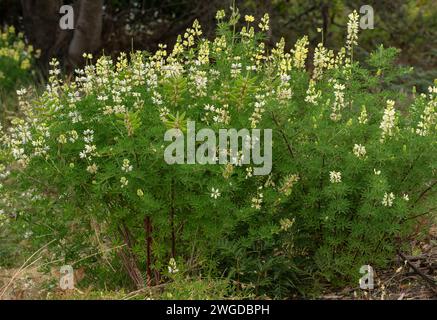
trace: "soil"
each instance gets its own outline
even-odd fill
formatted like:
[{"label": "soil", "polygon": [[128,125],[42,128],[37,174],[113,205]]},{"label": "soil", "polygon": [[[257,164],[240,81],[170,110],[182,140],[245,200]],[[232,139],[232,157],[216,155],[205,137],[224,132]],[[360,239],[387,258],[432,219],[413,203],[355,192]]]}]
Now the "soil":
[{"label": "soil", "polygon": [[[403,254],[407,261],[399,256],[395,257],[390,267],[384,270],[375,270],[374,282],[375,286],[373,290],[361,290],[358,286],[354,288],[345,288],[341,290],[328,290],[319,298],[329,300],[437,300],[437,225],[434,225],[431,229],[428,237],[422,240],[411,240],[411,246],[413,254]],[[37,266],[25,270],[0,268],[0,300],[55,299],[65,297],[66,293],[59,289],[59,272],[53,269],[50,275],[39,272]],[[90,288],[83,291],[76,289],[74,293],[85,299],[90,292]],[[79,278],[84,278],[82,273]],[[7,286],[7,290],[3,290]]]}]

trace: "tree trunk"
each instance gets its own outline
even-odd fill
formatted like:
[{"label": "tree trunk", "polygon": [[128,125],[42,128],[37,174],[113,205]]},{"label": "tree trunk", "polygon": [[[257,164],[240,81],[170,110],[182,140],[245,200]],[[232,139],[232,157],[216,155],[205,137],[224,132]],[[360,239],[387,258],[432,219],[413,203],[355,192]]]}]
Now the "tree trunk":
[{"label": "tree trunk", "polygon": [[52,53],[51,49],[56,41],[59,31],[59,11],[61,4],[61,0],[21,0],[23,12],[23,19],[26,35],[35,48],[41,50],[41,62],[46,65],[49,60]]},{"label": "tree trunk", "polygon": [[80,0],[78,6],[78,13],[75,14],[76,22],[74,35],[68,49],[68,63],[74,67],[80,65],[83,60],[82,53],[93,53],[100,47],[102,30],[103,4],[103,0]]},{"label": "tree trunk", "polygon": [[321,13],[323,21],[323,44],[326,48],[327,44],[328,35],[329,21],[330,20],[329,15],[330,7],[329,2],[324,2],[321,7]]},{"label": "tree trunk", "polygon": [[136,256],[133,251],[134,243],[130,232],[126,225],[122,224],[118,229],[121,235],[126,246],[120,249],[118,253],[121,259],[123,265],[136,288],[140,289],[144,287],[144,283],[142,275],[140,270],[138,266],[138,260]]}]

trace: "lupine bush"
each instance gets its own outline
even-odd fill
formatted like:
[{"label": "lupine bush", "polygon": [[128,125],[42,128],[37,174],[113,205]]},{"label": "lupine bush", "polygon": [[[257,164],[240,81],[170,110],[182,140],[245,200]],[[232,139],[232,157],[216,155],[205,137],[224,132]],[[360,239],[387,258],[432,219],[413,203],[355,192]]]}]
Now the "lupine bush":
[{"label": "lupine bush", "polygon": [[[26,44],[23,33],[17,33],[14,27],[0,27],[0,126],[8,126],[9,123],[8,114],[14,111],[16,106],[16,98],[15,91],[22,86],[29,84],[32,79],[33,75],[32,65],[39,54],[39,52]],[[1,265],[6,265],[11,264],[22,251],[14,243],[19,242],[23,235],[23,232],[11,232],[10,228],[2,228],[0,231],[0,236],[2,244],[0,247],[0,257]],[[15,203],[19,202],[19,197],[9,198],[12,194],[6,194],[2,200],[4,202],[7,198],[10,203]],[[3,165],[0,165],[0,179],[4,179]],[[4,212],[0,207],[0,213]],[[8,241],[3,240],[8,238]]]},{"label": "lupine bush", "polygon": [[[380,47],[362,64],[355,61],[353,53],[358,41],[358,14],[350,14],[345,47],[336,52],[318,44],[310,64],[307,36],[301,37],[289,52],[283,39],[270,50],[265,42],[269,28],[268,14],[258,20],[246,15],[241,25],[238,10],[232,10],[228,20],[224,11],[217,12],[217,37],[212,40],[204,39],[197,20],[177,41],[172,50],[163,45],[152,55],[142,52],[123,54],[115,61],[102,55],[93,65],[91,55],[84,55],[88,65],[71,80],[63,80],[58,62],[53,61],[48,87],[42,95],[34,96],[31,92],[19,91],[22,116],[13,119],[13,126],[2,134],[1,164],[3,225],[23,230],[30,239],[41,244],[54,239],[52,260],[59,258],[67,264],[84,258],[86,263],[98,262],[98,269],[123,268],[137,286],[156,284],[174,278],[174,273],[229,277],[237,290],[253,289],[256,295],[286,297],[318,282],[344,283],[358,280],[361,265],[384,266],[411,230],[416,212],[436,184],[437,87],[430,87],[428,93],[405,95],[390,90],[390,84],[409,71],[395,66],[396,50]],[[273,169],[268,176],[255,176],[251,164],[167,164],[164,160],[164,133],[171,128],[185,130],[187,119],[196,121],[197,128],[256,128],[273,130]],[[102,258],[85,259],[96,246],[102,253]],[[21,206],[13,203],[19,193]]]},{"label": "lupine bush", "polygon": [[27,45],[24,39],[24,34],[15,32],[15,27],[11,26],[0,29],[0,89],[7,91],[14,89],[18,85],[26,84],[31,78],[31,67],[34,61],[39,55],[39,51],[34,49],[31,45]]}]

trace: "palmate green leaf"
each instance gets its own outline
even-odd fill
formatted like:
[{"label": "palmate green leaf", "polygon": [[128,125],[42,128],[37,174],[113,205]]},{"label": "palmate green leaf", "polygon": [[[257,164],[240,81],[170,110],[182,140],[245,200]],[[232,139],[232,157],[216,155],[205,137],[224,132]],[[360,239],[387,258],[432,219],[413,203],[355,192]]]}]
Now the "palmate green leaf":
[{"label": "palmate green leaf", "polygon": [[178,129],[185,133],[187,131],[186,122],[187,122],[186,117],[186,113],[184,112],[180,114],[179,111],[174,115],[169,114],[166,119],[165,124],[168,129]]},{"label": "palmate green leaf", "polygon": [[164,82],[162,89],[165,96],[169,97],[171,105],[175,107],[180,106],[183,102],[184,97],[186,93],[187,89],[188,82],[186,78],[182,76],[172,76]]},{"label": "palmate green leaf", "polygon": [[250,103],[253,98],[257,88],[257,84],[258,80],[257,77],[243,76],[239,75],[233,82],[231,88],[230,95],[229,93],[230,99],[230,104],[237,106],[238,109],[245,107]]}]

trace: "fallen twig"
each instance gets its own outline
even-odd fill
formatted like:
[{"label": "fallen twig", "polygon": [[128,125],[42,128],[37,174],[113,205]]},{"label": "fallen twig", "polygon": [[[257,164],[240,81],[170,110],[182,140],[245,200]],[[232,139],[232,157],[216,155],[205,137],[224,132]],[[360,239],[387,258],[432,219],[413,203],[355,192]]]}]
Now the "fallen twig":
[{"label": "fallen twig", "polygon": [[406,261],[409,266],[419,275],[423,278],[430,287],[431,290],[436,294],[437,294],[437,286],[436,281],[431,278],[422,272],[417,266],[412,263],[410,259],[406,257],[406,255],[399,251],[398,250],[398,255],[405,261]]},{"label": "fallen twig", "polygon": [[154,290],[160,289],[168,285],[168,283],[165,283],[161,284],[149,287],[145,287],[135,291],[133,291],[129,293],[124,297],[123,296],[122,300],[127,300],[131,299],[136,296],[142,293]]}]

